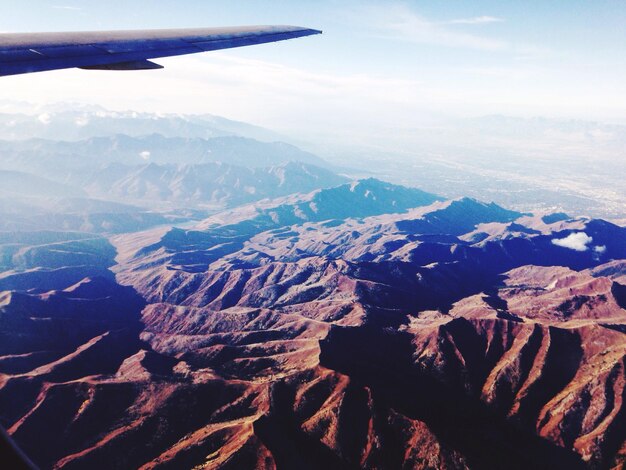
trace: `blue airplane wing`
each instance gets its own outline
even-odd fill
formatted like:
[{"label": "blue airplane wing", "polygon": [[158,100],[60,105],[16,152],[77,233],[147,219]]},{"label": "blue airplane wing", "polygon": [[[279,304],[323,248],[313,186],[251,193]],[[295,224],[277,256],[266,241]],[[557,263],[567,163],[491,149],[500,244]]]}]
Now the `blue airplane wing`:
[{"label": "blue airplane wing", "polygon": [[76,67],[87,69],[112,70],[139,70],[163,68],[149,59],[151,59],[259,44],[291,39],[321,33],[317,30],[291,26],[246,26],[214,28],[151,30],[84,32],[27,33],[0,33],[0,76],[12,75]]}]

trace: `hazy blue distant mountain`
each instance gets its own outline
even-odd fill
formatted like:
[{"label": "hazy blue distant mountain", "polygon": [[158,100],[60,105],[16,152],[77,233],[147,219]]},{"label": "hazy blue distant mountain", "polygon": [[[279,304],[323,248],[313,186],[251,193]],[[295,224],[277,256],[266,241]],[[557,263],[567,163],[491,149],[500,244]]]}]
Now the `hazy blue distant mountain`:
[{"label": "hazy blue distant mountain", "polygon": [[174,207],[198,207],[221,208],[230,207],[266,198],[272,198],[298,192],[307,192],[315,189],[330,187],[345,182],[346,178],[319,167],[298,162],[291,162],[272,167],[252,169],[223,163],[211,163],[187,165],[161,164],[151,163],[135,166],[111,164],[96,173],[85,185],[87,192],[93,196],[137,203],[149,207],[156,207],[162,204]]},{"label": "hazy blue distant mountain", "polygon": [[626,126],[585,120],[552,119],[543,117],[526,118],[502,115],[488,115],[475,118],[464,119],[457,122],[459,129],[481,133],[486,137],[499,137],[515,139],[530,139],[542,141],[556,141],[603,144],[626,144]]},{"label": "hazy blue distant mountain", "polygon": [[120,134],[139,136],[156,133],[171,137],[200,138],[209,138],[221,136],[242,136],[264,141],[274,141],[281,140],[281,136],[273,132],[257,126],[212,115],[187,115],[144,113],[129,111],[122,112],[110,111],[100,107],[68,103],[60,103],[37,108],[24,106],[26,113],[13,112],[0,114],[0,139],[29,139],[35,137],[58,140],[81,140],[93,137]]},{"label": "hazy blue distant mountain", "polygon": [[147,211],[135,206],[103,199],[90,199],[82,188],[56,182],[43,177],[21,172],[0,170],[0,231],[63,230],[115,233],[141,230],[168,222],[187,220],[187,217],[174,214],[165,215]]},{"label": "hazy blue distant mountain", "polygon": [[198,216],[191,211],[178,211],[166,213],[158,213],[130,205],[82,197],[61,198],[51,197],[40,197],[12,197],[0,196],[0,231],[17,232],[39,230],[64,230],[79,231],[91,233],[118,233],[133,232],[168,223],[183,222]]},{"label": "hazy blue distant mountain", "polygon": [[251,168],[260,168],[283,164],[292,161],[300,162],[319,166],[328,166],[328,163],[312,154],[301,150],[291,145],[279,142],[265,143],[243,137],[222,137],[209,139],[191,138],[169,138],[154,134],[149,136],[135,137],[124,135],[94,138],[77,142],[53,141],[38,139],[18,142],[10,141],[0,141],[0,168],[27,172],[44,176],[58,181],[67,182],[80,186],[94,174],[98,174],[103,167],[112,163],[121,163],[125,165],[144,165],[148,163],[190,165],[217,162]]},{"label": "hazy blue distant mountain", "polygon": [[0,170],[0,198],[4,198],[8,197],[15,198],[54,198],[83,196],[86,194],[81,189],[27,173],[16,171],[10,171]]},{"label": "hazy blue distant mountain", "polygon": [[[260,200],[335,186],[349,180],[328,170],[302,161],[325,162],[312,155],[284,143],[263,143],[250,139],[235,137],[204,139],[167,138],[157,135],[136,138],[122,135],[75,142],[50,141],[38,139],[0,142],[0,168],[9,168],[0,172],[0,212],[16,215],[4,220],[0,227],[7,230],[40,228],[114,232],[144,228],[164,220],[161,215],[146,213],[144,209],[178,211],[174,216],[180,220],[180,208],[190,214],[196,209],[213,211]],[[67,207],[68,198],[79,198],[92,197],[88,205],[83,201],[76,207]],[[143,209],[111,205],[107,208],[104,201],[139,204]],[[99,208],[94,207],[94,198],[102,201]],[[239,165],[221,161],[238,161]],[[59,205],[59,199],[64,199],[63,206]]]}]

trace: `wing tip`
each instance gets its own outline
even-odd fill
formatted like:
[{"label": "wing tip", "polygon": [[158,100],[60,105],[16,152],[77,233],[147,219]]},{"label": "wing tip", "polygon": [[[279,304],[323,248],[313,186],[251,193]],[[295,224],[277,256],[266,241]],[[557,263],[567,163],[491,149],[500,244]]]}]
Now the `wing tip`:
[{"label": "wing tip", "polygon": [[304,36],[320,34],[324,34],[322,30],[312,28],[297,26],[290,26],[284,25],[286,26],[269,26],[269,28],[273,28],[277,30],[281,30],[284,32],[295,33]]},{"label": "wing tip", "polygon": [[323,32],[324,31],[315,29],[309,28],[303,28],[299,30],[298,30],[293,33],[297,35],[296,37],[303,37],[315,35],[323,34]]}]

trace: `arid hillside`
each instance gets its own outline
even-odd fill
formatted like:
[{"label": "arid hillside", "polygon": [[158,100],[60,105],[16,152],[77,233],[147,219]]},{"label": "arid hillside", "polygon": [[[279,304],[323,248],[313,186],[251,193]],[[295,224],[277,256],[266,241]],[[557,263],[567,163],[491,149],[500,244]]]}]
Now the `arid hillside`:
[{"label": "arid hillside", "polygon": [[0,281],[0,424],[40,468],[233,468],[358,468],[527,469],[622,468],[626,461],[626,229],[602,220],[523,214],[467,198],[448,201],[373,180],[243,206],[211,216],[192,228],[166,227],[108,237],[74,232],[28,232],[0,237],[2,271]]}]

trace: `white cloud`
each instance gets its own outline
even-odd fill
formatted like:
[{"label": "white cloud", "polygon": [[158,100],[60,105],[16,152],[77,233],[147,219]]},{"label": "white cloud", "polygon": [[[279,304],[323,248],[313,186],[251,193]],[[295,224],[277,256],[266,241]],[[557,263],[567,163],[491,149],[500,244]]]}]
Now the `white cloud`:
[{"label": "white cloud", "polygon": [[140,151],[139,155],[142,159],[146,161],[149,160],[150,156],[151,156],[151,152],[146,150],[141,152]]},{"label": "white cloud", "polygon": [[88,116],[84,115],[85,116],[80,116],[75,119],[75,124],[79,127],[83,127],[87,125],[90,121]]},{"label": "white cloud", "polygon": [[49,124],[51,121],[51,115],[48,113],[42,113],[37,117],[38,121],[39,121],[45,125]]},{"label": "white cloud", "polygon": [[607,248],[605,245],[600,245],[602,246],[595,246],[593,250],[594,250],[595,253],[599,254],[603,254],[606,252]]},{"label": "white cloud", "polygon": [[417,14],[405,5],[385,5],[385,7],[376,7],[368,12],[369,20],[375,22],[373,26],[384,34],[394,39],[424,44],[429,44],[449,47],[485,50],[502,50],[511,46],[504,41],[483,36],[462,32],[446,27],[447,24],[472,24],[492,22],[497,19],[493,17],[481,17],[453,20],[449,22],[442,23],[431,21]]},{"label": "white cloud", "polygon": [[464,24],[471,25],[482,24],[486,24],[500,22],[505,21],[502,18],[484,15],[485,16],[479,16],[475,17],[454,19],[446,22],[443,24]]},{"label": "white cloud", "polygon": [[471,33],[463,30],[462,25],[485,25],[504,22],[504,18],[487,15],[453,19],[445,21],[437,21],[418,14],[405,3],[390,3],[383,6],[371,6],[353,11],[353,18],[361,18],[361,25],[372,31],[378,31],[379,36],[389,39],[451,48],[472,49],[490,52],[506,52],[510,54],[512,59],[525,61],[551,58],[554,53],[548,46],[529,44],[522,41],[513,41],[505,38],[507,33],[498,32],[504,36],[498,38],[492,35]]},{"label": "white cloud", "polygon": [[52,8],[56,9],[72,11],[80,11],[83,9],[80,7],[73,6],[67,5],[53,5]]},{"label": "white cloud", "polygon": [[570,249],[576,251],[583,252],[589,250],[588,246],[594,239],[583,232],[572,233],[563,239],[553,239],[552,242],[555,245]]}]

